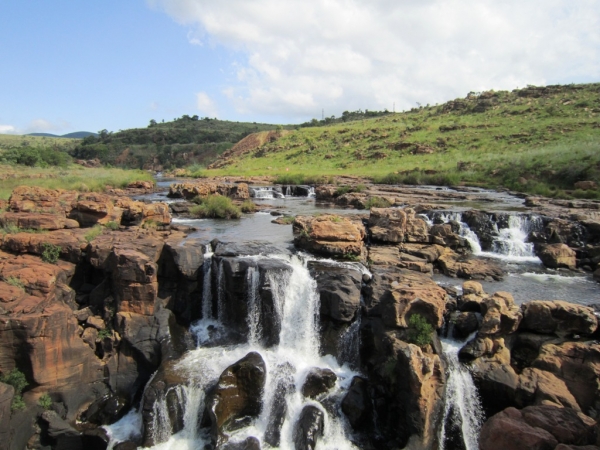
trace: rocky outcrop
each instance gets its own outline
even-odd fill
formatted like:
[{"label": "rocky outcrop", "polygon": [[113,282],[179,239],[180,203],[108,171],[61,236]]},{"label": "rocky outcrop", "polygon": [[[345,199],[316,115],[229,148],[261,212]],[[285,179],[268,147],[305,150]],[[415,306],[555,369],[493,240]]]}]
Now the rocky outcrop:
[{"label": "rocky outcrop", "polygon": [[506,292],[496,292],[494,295],[483,300],[483,319],[480,331],[480,335],[504,335],[512,333],[517,330],[522,318],[521,309],[515,304],[512,295]]},{"label": "rocky outcrop", "polygon": [[543,334],[556,334],[562,336],[574,334],[590,335],[595,332],[598,326],[598,320],[592,308],[563,301],[542,301],[538,300],[525,303],[522,307],[523,311],[523,321],[521,322],[520,329],[527,330]]},{"label": "rocky outcrop", "polygon": [[312,398],[314,399],[327,392],[335,385],[337,378],[334,372],[329,369],[314,368],[310,370],[302,387],[302,394],[306,397]]},{"label": "rocky outcrop", "polygon": [[294,428],[293,438],[296,450],[313,450],[316,448],[319,438],[323,436],[324,430],[324,414],[318,407],[311,405],[309,405],[304,407]]},{"label": "rocky outcrop", "polygon": [[365,236],[365,230],[362,223],[337,216],[328,215],[314,217],[304,216],[297,216],[293,224],[294,242],[297,247],[316,253],[336,257],[358,257],[363,255],[364,247],[363,240]]},{"label": "rocky outcrop", "polygon": [[357,270],[353,270],[316,261],[310,262],[308,266],[312,276],[316,280],[320,298],[320,309],[321,319],[326,317],[338,322],[349,322],[354,319],[360,305],[361,286],[362,274]]},{"label": "rocky outcrop", "polygon": [[443,273],[448,276],[462,278],[478,280],[501,280],[504,276],[502,269],[496,264],[490,261],[472,258],[468,256],[460,255],[449,249],[445,249],[444,253],[437,259],[438,265]]},{"label": "rocky outcrop", "polygon": [[11,225],[22,229],[45,230],[55,230],[77,228],[81,225],[76,221],[57,214],[39,213],[21,213],[7,212],[0,215],[0,226],[7,227]]},{"label": "rocky outcrop", "polygon": [[235,199],[248,199],[250,196],[247,183],[222,183],[210,181],[194,181],[196,182],[174,183],[170,185],[168,197],[191,199],[197,196],[204,197],[217,194],[229,197]]},{"label": "rocky outcrop", "polygon": [[405,241],[405,237],[407,230],[407,215],[405,211],[401,209],[391,208],[372,208],[369,220],[369,230],[373,240],[386,243],[401,243]]},{"label": "rocky outcrop", "polygon": [[14,387],[0,382],[0,441],[4,444],[0,444],[0,447],[7,448],[10,441],[11,432],[10,428],[11,406],[14,395]]}]

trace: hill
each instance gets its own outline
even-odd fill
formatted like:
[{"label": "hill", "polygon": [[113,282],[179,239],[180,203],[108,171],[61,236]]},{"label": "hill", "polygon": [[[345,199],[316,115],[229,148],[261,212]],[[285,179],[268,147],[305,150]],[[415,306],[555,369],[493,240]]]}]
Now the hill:
[{"label": "hill", "polygon": [[158,123],[152,120],[147,128],[129,129],[114,133],[103,130],[98,135],[85,137],[72,153],[75,158],[84,159],[99,158],[102,163],[120,167],[159,170],[169,169],[193,164],[208,165],[222,153],[251,133],[274,130],[279,126],[268,124],[235,122],[185,115],[171,122]]},{"label": "hill", "polygon": [[325,126],[302,128],[259,145],[248,151],[224,155],[212,165],[218,168],[205,174],[268,175],[296,175],[295,180],[311,175],[357,175],[370,177],[377,182],[454,185],[465,184],[495,187],[501,186],[544,195],[600,197],[598,188],[583,192],[575,190],[574,184],[579,181],[592,181],[600,185],[600,83],[592,84],[537,87],[533,86],[513,91],[491,91],[469,94],[441,105],[427,106],[374,118]]}]

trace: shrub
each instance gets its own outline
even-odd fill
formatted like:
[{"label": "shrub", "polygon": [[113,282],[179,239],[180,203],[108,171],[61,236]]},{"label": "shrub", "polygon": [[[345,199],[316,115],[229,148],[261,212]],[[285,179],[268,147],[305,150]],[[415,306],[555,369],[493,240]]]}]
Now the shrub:
[{"label": "shrub", "polygon": [[158,228],[158,224],[155,220],[151,219],[147,219],[142,225],[142,228],[145,229],[151,230],[155,230]]},{"label": "shrub", "polygon": [[228,197],[217,195],[210,195],[202,200],[202,204],[189,209],[190,214],[196,217],[207,218],[237,219],[241,217],[241,212],[240,208],[233,204],[232,200]]},{"label": "shrub", "polygon": [[408,337],[409,341],[419,346],[425,346],[431,342],[431,336],[434,330],[433,328],[422,315],[416,313],[416,314],[411,315],[408,321],[409,329],[409,335]]},{"label": "shrub", "polygon": [[108,328],[103,328],[105,329],[100,330],[97,335],[98,339],[104,339],[112,336],[112,331]]},{"label": "shrub", "polygon": [[90,229],[84,236],[87,242],[91,242],[93,240],[103,232],[103,229],[101,225],[96,225]]},{"label": "shrub", "polygon": [[25,408],[25,404],[22,398],[22,392],[28,385],[28,383],[23,372],[22,372],[15,367],[12,371],[5,375],[0,375],[0,382],[2,382],[13,386],[14,390],[14,394],[13,401],[11,407],[12,410],[19,410]]},{"label": "shrub", "polygon": [[42,243],[42,252],[41,257],[44,262],[53,264],[57,262],[59,258],[61,249],[60,247],[50,243]]},{"label": "shrub", "polygon": [[38,403],[43,409],[48,410],[51,408],[53,402],[51,398],[48,394],[44,394],[38,399]]},{"label": "shrub", "polygon": [[365,204],[365,209],[378,208],[386,208],[391,206],[391,203],[387,200],[381,197],[374,196],[374,197],[369,198],[367,202]]},{"label": "shrub", "polygon": [[335,196],[340,196],[345,194],[351,192],[351,187],[349,186],[341,186],[336,189]]},{"label": "shrub", "polygon": [[117,222],[113,221],[111,221],[105,224],[106,229],[107,228],[114,231],[114,230],[118,230],[120,226]]},{"label": "shrub", "polygon": [[241,205],[240,207],[242,212],[245,213],[254,213],[256,210],[256,205],[250,200],[245,200]]},{"label": "shrub", "polygon": [[294,222],[295,218],[295,216],[289,215],[284,215],[278,219],[279,222],[283,224],[291,224]]}]

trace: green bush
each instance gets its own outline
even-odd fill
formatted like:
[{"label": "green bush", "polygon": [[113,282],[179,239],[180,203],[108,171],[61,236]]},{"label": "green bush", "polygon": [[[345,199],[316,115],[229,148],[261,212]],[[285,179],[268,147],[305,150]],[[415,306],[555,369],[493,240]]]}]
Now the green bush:
[{"label": "green bush", "polygon": [[242,212],[245,213],[254,213],[256,210],[256,205],[250,200],[245,200],[241,205],[240,207]]},{"label": "green bush", "polygon": [[192,207],[189,211],[192,216],[203,218],[237,219],[241,217],[241,212],[240,208],[233,204],[232,200],[228,197],[217,195],[211,195],[201,200],[202,204]]},{"label": "green bush", "polygon": [[25,408],[25,404],[22,397],[22,392],[28,385],[28,383],[23,372],[22,372],[15,367],[12,371],[5,375],[5,374],[0,375],[0,382],[13,386],[14,390],[14,394],[13,401],[11,407],[12,410],[19,410]]},{"label": "green bush", "polygon": [[428,345],[431,341],[431,336],[434,330],[432,325],[429,324],[425,318],[421,315],[416,313],[416,314],[411,315],[408,321],[409,329],[409,335],[408,337],[409,341],[419,346],[423,346]]},{"label": "green bush", "polygon": [[50,243],[42,243],[42,252],[41,257],[44,262],[53,264],[57,262],[60,256],[61,249],[60,247]]},{"label": "green bush", "polygon": [[48,394],[44,394],[38,399],[38,403],[43,409],[48,410],[51,408],[53,402],[51,398]]},{"label": "green bush", "polygon": [[66,167],[71,161],[70,156],[65,152],[58,150],[43,148],[23,147],[21,148],[11,148],[4,151],[0,157],[0,162],[11,164],[23,165],[32,167],[36,166],[38,167],[57,166]]},{"label": "green bush", "polygon": [[112,333],[111,329],[107,328],[104,328],[98,332],[98,339],[104,339],[108,337],[111,337]]},{"label": "green bush", "polygon": [[367,202],[365,204],[365,209],[378,208],[386,208],[391,206],[391,203],[387,200],[381,197],[374,196],[374,197],[369,198]]}]

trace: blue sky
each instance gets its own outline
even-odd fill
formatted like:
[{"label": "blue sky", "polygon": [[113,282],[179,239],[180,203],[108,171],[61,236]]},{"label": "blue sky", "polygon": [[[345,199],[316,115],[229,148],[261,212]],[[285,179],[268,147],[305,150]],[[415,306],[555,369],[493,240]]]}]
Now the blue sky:
[{"label": "blue sky", "polygon": [[96,131],[105,128],[111,131],[147,125],[150,119],[171,120],[184,114],[217,117],[222,119],[294,124],[321,115],[340,115],[343,110],[409,108],[418,102],[436,104],[483,89],[511,89],[529,84],[543,84],[600,81],[600,0],[503,0],[291,0],[114,0],[77,2],[62,0],[0,0],[0,46],[3,64],[0,73],[0,133],[50,132],[61,134],[79,130]]}]

